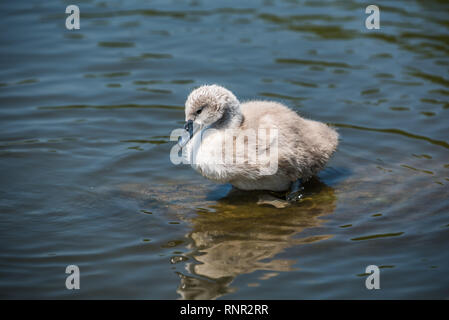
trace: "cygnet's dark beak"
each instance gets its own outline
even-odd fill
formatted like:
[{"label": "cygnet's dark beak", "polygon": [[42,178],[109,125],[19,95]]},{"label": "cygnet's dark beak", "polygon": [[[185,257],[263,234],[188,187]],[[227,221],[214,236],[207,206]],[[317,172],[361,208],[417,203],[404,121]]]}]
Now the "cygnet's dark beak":
[{"label": "cygnet's dark beak", "polygon": [[184,147],[193,136],[193,120],[188,120],[185,125],[184,127],[187,132],[179,137],[178,139],[178,143],[181,148]]},{"label": "cygnet's dark beak", "polygon": [[189,139],[191,139],[193,136],[193,120],[188,120],[184,127],[187,132],[188,130],[189,135]]}]

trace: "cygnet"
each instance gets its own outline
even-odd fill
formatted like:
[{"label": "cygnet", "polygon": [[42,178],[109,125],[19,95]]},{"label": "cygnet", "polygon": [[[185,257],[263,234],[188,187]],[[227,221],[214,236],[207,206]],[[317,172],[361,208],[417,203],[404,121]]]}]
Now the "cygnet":
[{"label": "cygnet", "polygon": [[219,85],[204,85],[190,92],[185,104],[186,134],[179,138],[179,144],[183,149],[183,154],[189,159],[191,166],[206,178],[222,183],[229,183],[239,189],[246,190],[295,191],[300,183],[305,181],[318,173],[326,164],[338,146],[338,134],[334,129],[323,123],[303,118],[283,104],[272,101],[250,101],[241,103],[232,92]]}]

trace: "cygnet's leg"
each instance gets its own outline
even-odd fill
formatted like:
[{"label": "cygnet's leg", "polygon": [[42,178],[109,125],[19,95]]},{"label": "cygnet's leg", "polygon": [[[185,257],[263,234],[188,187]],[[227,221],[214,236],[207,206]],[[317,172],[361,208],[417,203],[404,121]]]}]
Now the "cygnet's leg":
[{"label": "cygnet's leg", "polygon": [[302,185],[302,181],[301,179],[295,180],[297,181],[292,182],[290,189],[286,196],[286,200],[291,202],[298,201],[303,197],[303,192],[304,188]]},{"label": "cygnet's leg", "polygon": [[259,205],[269,205],[273,206],[277,208],[284,208],[290,206],[292,202],[299,201],[303,196],[304,187],[303,186],[303,180],[299,179],[291,183],[290,190],[287,192],[285,200],[275,197],[271,195],[264,194],[259,196],[259,201],[256,203]]}]

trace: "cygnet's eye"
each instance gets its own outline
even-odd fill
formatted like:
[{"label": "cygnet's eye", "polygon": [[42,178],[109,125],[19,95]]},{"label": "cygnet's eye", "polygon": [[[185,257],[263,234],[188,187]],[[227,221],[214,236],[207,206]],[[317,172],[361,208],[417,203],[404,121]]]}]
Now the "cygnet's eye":
[{"label": "cygnet's eye", "polygon": [[205,105],[204,105],[200,107],[196,112],[197,115],[201,114],[202,110],[207,106]]}]

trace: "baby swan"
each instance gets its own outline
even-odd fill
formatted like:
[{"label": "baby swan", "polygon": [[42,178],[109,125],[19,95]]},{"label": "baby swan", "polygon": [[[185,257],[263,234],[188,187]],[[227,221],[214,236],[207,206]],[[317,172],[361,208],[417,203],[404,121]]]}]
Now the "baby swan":
[{"label": "baby swan", "polygon": [[[208,179],[223,183],[230,183],[238,189],[253,190],[286,191],[300,180],[305,181],[314,175],[323,168],[337,147],[338,135],[336,131],[323,123],[303,118],[283,104],[270,101],[252,101],[240,103],[233,93],[223,87],[216,85],[204,85],[192,91],[185,102],[185,114],[187,137],[180,138],[180,145],[185,148],[183,154],[188,157],[192,167]],[[194,133],[194,126],[200,128]]]}]

